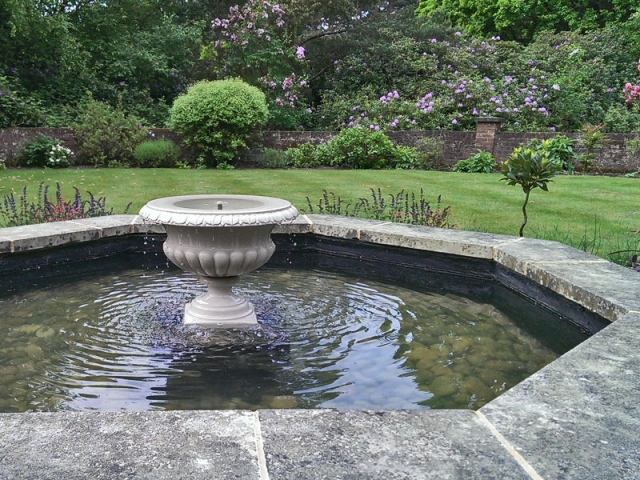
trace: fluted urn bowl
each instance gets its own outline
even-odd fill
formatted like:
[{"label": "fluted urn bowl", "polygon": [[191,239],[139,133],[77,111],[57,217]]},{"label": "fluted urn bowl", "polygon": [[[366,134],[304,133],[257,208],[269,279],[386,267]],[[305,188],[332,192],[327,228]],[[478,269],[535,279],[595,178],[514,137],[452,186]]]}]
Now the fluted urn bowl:
[{"label": "fluted urn bowl", "polygon": [[266,263],[275,251],[275,246],[270,236],[275,225],[292,221],[298,216],[297,210],[286,200],[268,197],[244,195],[188,195],[162,198],[150,201],[140,211],[140,216],[145,220],[163,224],[167,234],[163,249],[169,260],[182,269],[197,274],[208,286],[208,291],[185,306],[184,324],[196,324],[214,327],[243,327],[257,324],[255,312],[250,302],[232,292],[232,287],[241,275],[254,271]]}]

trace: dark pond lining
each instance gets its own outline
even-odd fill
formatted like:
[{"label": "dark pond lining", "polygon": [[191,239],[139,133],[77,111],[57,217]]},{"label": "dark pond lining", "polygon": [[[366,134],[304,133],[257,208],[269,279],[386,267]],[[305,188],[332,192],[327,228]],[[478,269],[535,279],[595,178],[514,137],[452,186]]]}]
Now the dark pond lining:
[{"label": "dark pond lining", "polygon": [[[490,260],[367,243],[356,240],[344,240],[309,234],[277,234],[272,237],[277,246],[275,254],[264,268],[286,268],[315,269],[370,278],[390,284],[411,288],[418,291],[443,293],[448,292],[467,296],[477,301],[490,302],[515,319],[519,326],[544,341],[554,352],[563,353],[609,324],[607,320],[558,294]],[[64,282],[65,275],[84,276],[88,278],[97,273],[86,260],[108,256],[115,256],[113,265],[101,268],[118,270],[126,266],[117,261],[118,254],[123,252],[140,253],[140,265],[166,263],[162,249],[163,235],[130,235],[122,237],[0,256],[0,284],[5,292],[25,288],[36,283],[35,279],[52,278]]]}]

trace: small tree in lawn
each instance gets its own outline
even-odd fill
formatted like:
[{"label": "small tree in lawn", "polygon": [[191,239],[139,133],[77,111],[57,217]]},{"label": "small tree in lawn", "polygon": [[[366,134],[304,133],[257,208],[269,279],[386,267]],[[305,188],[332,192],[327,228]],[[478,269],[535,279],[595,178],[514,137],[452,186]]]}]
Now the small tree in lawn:
[{"label": "small tree in lawn", "polygon": [[540,188],[544,191],[548,191],[547,185],[558,171],[559,167],[556,161],[555,163],[547,150],[538,151],[527,148],[520,147],[515,149],[507,160],[501,165],[501,173],[505,176],[499,180],[507,181],[507,185],[520,185],[525,193],[525,199],[522,208],[523,218],[523,222],[519,230],[519,236],[523,237],[523,231],[528,219],[526,209],[531,191],[536,188]]}]

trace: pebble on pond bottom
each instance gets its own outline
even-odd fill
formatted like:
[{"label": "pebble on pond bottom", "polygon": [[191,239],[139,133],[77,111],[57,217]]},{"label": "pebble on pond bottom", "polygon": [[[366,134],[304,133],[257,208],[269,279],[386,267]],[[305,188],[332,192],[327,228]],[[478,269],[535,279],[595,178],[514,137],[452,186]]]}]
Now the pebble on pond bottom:
[{"label": "pebble on pond bottom", "polygon": [[451,294],[425,293],[390,285],[317,271],[267,269],[242,278],[236,290],[254,303],[261,326],[253,330],[237,331],[226,336],[180,324],[185,303],[205,289],[194,276],[176,270],[141,268],[80,281],[53,282],[7,294],[0,299],[3,321],[0,327],[0,411],[203,409],[311,408],[478,408],[559,356],[490,304]]}]

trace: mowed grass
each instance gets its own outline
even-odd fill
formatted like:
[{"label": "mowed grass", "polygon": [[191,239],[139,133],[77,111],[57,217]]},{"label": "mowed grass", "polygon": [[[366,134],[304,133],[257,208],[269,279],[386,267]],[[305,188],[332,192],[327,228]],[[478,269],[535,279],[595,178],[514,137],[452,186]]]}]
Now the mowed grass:
[{"label": "mowed grass", "polygon": [[[58,182],[65,198],[72,198],[74,185],[86,196],[88,190],[98,197],[106,197],[108,207],[120,214],[131,201],[130,213],[135,213],[149,200],[165,196],[207,193],[253,194],[286,198],[301,210],[308,213],[307,196],[315,206],[325,190],[341,197],[345,203],[355,203],[362,197],[371,199],[370,189],[380,189],[385,196],[404,190],[418,194],[423,188],[426,199],[434,203],[441,194],[443,206],[451,205],[454,221],[459,229],[516,235],[522,219],[521,207],[524,197],[521,187],[511,187],[500,181],[501,175],[424,171],[320,170],[230,170],[132,169],[68,169],[64,170],[11,170],[0,172],[0,198],[13,191],[18,193],[26,185],[30,196],[35,195],[41,181],[53,189]],[[528,208],[529,220],[524,236],[560,241],[604,257],[612,251],[640,248],[640,235],[632,233],[640,228],[640,214],[632,215],[640,210],[640,179],[617,177],[566,175],[555,177],[547,193],[537,189],[532,192]]]}]

